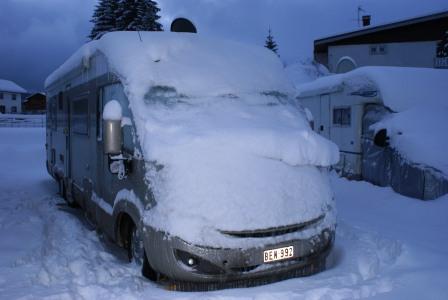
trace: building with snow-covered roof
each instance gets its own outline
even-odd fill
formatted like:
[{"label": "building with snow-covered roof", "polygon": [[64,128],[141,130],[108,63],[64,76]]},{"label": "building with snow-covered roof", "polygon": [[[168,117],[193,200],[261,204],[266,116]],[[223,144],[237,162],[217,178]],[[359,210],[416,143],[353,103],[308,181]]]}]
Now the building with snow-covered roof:
[{"label": "building with snow-covered roof", "polygon": [[[345,176],[364,179],[382,186],[390,185],[398,192],[413,197],[425,199],[435,198],[448,192],[448,161],[445,156],[448,151],[448,140],[446,136],[448,129],[448,70],[424,68],[376,67],[362,67],[347,73],[327,76],[299,87],[297,99],[310,110],[313,116],[314,130],[336,143],[340,147],[341,158],[337,168]],[[375,145],[374,138],[380,138],[383,134],[382,147]]]},{"label": "building with snow-covered roof", "polygon": [[39,92],[26,97],[23,103],[23,111],[24,113],[35,114],[41,114],[45,113],[46,109],[46,97],[45,93],[41,93]]},{"label": "building with snow-covered roof", "polygon": [[333,73],[343,73],[362,66],[388,66],[440,68],[448,68],[448,57],[441,57],[437,47],[443,39],[445,33],[448,29],[448,11],[433,14],[376,26],[368,26],[356,31],[326,37],[314,41],[314,59],[324,65]]},{"label": "building with snow-covered roof", "polygon": [[28,92],[25,89],[13,82],[8,80],[0,79],[0,113],[21,113],[22,109],[22,95]]}]

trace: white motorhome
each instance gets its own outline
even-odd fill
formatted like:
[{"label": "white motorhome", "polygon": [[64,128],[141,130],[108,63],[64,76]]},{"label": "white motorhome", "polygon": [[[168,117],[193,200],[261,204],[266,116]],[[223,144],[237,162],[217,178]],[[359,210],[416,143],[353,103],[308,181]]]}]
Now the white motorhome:
[{"label": "white motorhome", "polygon": [[[435,147],[443,151],[445,138],[439,131],[446,123],[442,120],[431,128],[425,120],[435,118],[435,115],[425,115],[427,108],[436,105],[444,109],[448,104],[445,97],[448,93],[448,71],[424,68],[382,67],[362,67],[347,73],[322,77],[313,82],[301,85],[298,89],[297,100],[311,111],[315,131],[339,145],[341,158],[336,168],[345,176],[352,178],[363,178],[380,185],[391,185],[396,190],[404,194],[423,199],[441,196],[448,187],[443,179],[438,183],[428,177],[444,177],[444,163],[431,162],[420,156],[430,156],[429,152],[418,155],[409,154],[409,149],[421,147],[426,142],[419,131],[419,139],[415,138],[416,134],[410,131],[397,133],[389,132],[388,138],[394,138],[392,147],[396,152],[385,155],[384,152],[391,150],[375,146],[374,142],[375,134],[381,129],[376,124],[412,109],[421,109],[421,118],[414,123],[419,123],[418,127],[427,129],[427,135],[434,135],[443,144]],[[430,172],[424,171],[425,175],[412,175],[410,169],[402,170],[405,162],[415,165],[422,165],[421,169],[434,169]],[[401,138],[411,139],[412,143],[405,150]],[[388,162],[394,154],[402,158],[397,160],[396,164]],[[413,187],[405,188],[405,184]],[[438,190],[437,192],[427,189]]]},{"label": "white motorhome", "polygon": [[338,160],[337,146],[310,130],[303,109],[292,100],[294,91],[278,58],[268,49],[187,33],[149,32],[113,32],[83,46],[46,80],[48,98],[47,129],[47,165],[49,172],[59,184],[61,192],[70,204],[79,204],[86,212],[89,220],[127,250],[130,259],[141,265],[144,274],[153,279],[168,279],[176,289],[208,289],[254,285],[317,272],[324,269],[326,258],[333,244],[335,228],[334,202],[326,169]]}]

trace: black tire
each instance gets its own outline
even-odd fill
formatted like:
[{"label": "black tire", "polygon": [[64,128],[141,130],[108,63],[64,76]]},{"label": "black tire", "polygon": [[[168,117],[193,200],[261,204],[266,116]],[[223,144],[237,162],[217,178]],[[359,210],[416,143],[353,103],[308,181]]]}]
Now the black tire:
[{"label": "black tire", "polygon": [[64,179],[59,179],[58,183],[59,187],[59,193],[61,196],[66,202],[69,207],[74,208],[78,208],[78,206],[76,202],[73,198],[68,196],[65,181]]},{"label": "black tire", "polygon": [[128,257],[130,262],[138,266],[141,270],[143,276],[153,281],[157,281],[159,279],[159,275],[150,265],[148,261],[146,252],[144,248],[143,240],[140,232],[134,224],[129,225],[128,237],[127,246]]}]

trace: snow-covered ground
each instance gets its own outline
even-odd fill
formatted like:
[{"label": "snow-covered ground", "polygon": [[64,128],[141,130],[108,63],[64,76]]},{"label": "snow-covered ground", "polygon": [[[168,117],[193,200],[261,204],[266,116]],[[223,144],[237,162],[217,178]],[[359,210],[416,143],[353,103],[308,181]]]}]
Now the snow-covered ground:
[{"label": "snow-covered ground", "polygon": [[352,182],[332,176],[339,216],[336,244],[328,262],[328,270],[312,277],[294,279],[254,288],[226,290],[206,293],[183,293],[167,291],[141,277],[135,268],[127,263],[121,251],[98,234],[85,223],[81,211],[68,208],[57,194],[56,184],[47,174],[45,168],[45,134],[43,128],[0,128],[0,299],[31,299],[38,298],[61,299],[175,299],[319,299],[448,299],[448,265],[448,196],[429,202],[425,202],[400,196],[388,188],[379,188],[363,182]]}]

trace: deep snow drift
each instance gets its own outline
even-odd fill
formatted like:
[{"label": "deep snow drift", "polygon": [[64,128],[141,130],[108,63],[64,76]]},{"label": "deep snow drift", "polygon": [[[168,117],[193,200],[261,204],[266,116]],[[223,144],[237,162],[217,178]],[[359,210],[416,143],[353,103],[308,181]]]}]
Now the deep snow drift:
[{"label": "deep snow drift", "polygon": [[414,299],[447,300],[446,281],[448,274],[448,216],[448,196],[429,202],[424,202],[397,195],[388,188],[381,188],[362,182],[351,182],[332,176],[332,185],[335,191],[339,217],[335,249],[329,259],[327,271],[308,278],[299,278],[254,288],[216,291],[207,293],[184,293],[170,292],[142,278],[137,270],[122,257],[123,253],[89,228],[83,217],[82,212],[68,208],[56,193],[58,187],[45,171],[44,129],[30,129],[0,128],[0,240],[0,298],[7,299],[168,299],[270,299]]},{"label": "deep snow drift", "polygon": [[[381,121],[371,126],[376,131],[383,129],[387,129],[391,147],[398,150],[405,158],[413,162],[435,167],[439,170],[448,178],[448,100],[446,105],[419,105],[403,112],[395,113],[391,114]],[[448,84],[448,76],[447,78],[447,86]]]}]

